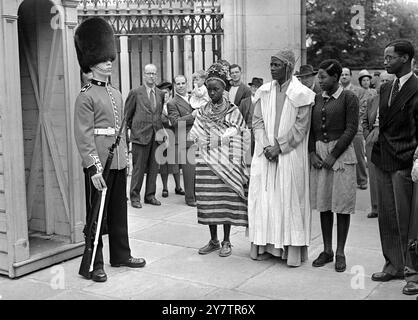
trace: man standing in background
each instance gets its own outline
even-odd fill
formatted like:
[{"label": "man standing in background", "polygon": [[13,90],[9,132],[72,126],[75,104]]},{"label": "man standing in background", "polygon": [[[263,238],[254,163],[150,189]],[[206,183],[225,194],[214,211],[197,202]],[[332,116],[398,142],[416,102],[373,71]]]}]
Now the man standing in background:
[{"label": "man standing in background", "polygon": [[133,167],[130,191],[130,198],[132,207],[137,208],[142,208],[140,193],[144,178],[145,171],[147,173],[146,186],[144,202],[153,205],[162,205],[155,197],[156,189],[156,181],[159,170],[159,166],[155,157],[156,150],[159,144],[156,140],[156,133],[163,128],[161,116],[163,108],[164,92],[156,87],[157,66],[149,64],[144,67],[144,84],[130,91],[125,106],[125,115],[127,124],[127,128],[131,130],[130,139],[132,143],[132,151]]},{"label": "man standing in background", "polygon": [[230,71],[230,75],[232,79],[232,85],[229,91],[229,101],[237,106],[239,106],[242,100],[251,96],[251,91],[249,87],[243,83],[241,79],[242,75],[242,67],[236,64],[232,64],[229,69]]},{"label": "man standing in background", "polygon": [[366,166],[365,151],[365,142],[363,134],[362,120],[366,111],[367,107],[367,97],[364,89],[354,85],[351,83],[352,71],[348,68],[343,68],[340,80],[342,86],[344,90],[349,90],[353,92],[359,100],[359,126],[357,134],[353,141],[355,151],[357,160],[356,171],[358,188],[363,190],[367,189],[367,184],[368,178]]}]

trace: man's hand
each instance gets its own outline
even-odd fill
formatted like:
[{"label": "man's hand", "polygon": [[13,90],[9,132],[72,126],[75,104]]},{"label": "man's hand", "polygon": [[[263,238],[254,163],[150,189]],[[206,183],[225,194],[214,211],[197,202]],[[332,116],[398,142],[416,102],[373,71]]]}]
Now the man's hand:
[{"label": "man's hand", "polygon": [[106,189],[106,184],[104,179],[102,175],[102,173],[98,173],[91,177],[93,184],[97,190],[102,191],[105,187]]},{"label": "man's hand", "polygon": [[322,169],[323,164],[323,160],[315,153],[317,152],[311,152],[310,155],[310,161],[313,167],[317,169]]},{"label": "man's hand", "polygon": [[328,170],[331,170],[336,161],[336,158],[330,154],[329,154],[325,160],[324,159],[322,167]]},{"label": "man's hand", "polygon": [[417,182],[418,182],[418,160],[415,160],[414,163],[411,173],[412,179],[414,183]]}]

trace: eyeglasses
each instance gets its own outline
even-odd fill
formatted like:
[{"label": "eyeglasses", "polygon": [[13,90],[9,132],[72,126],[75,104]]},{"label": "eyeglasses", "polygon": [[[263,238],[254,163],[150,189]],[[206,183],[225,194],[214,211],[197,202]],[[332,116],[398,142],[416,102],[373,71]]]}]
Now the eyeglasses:
[{"label": "eyeglasses", "polygon": [[156,76],[157,74],[158,73],[149,72],[145,72],[145,75],[152,76]]},{"label": "eyeglasses", "polygon": [[384,57],[384,61],[386,61],[390,62],[394,59],[399,58],[399,56],[392,56],[388,55]]}]

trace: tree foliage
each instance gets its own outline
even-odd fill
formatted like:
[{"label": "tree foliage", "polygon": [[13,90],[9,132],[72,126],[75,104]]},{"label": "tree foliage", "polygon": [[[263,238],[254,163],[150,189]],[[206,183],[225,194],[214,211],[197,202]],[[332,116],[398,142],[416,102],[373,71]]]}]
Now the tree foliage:
[{"label": "tree foliage", "polygon": [[[416,4],[400,0],[307,0],[307,61],[317,67],[321,61],[332,58],[340,61],[343,65],[353,68],[383,68],[383,52],[387,42],[400,38],[406,38],[412,41],[418,52],[418,8]],[[352,28],[352,20],[357,16],[359,12],[351,12],[353,6],[360,5],[364,8],[364,29],[360,30]]]}]

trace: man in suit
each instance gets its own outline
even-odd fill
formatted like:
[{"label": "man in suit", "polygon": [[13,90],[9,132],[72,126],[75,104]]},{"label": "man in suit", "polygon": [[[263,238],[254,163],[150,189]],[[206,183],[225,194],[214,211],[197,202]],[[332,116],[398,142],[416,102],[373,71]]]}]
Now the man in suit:
[{"label": "man in suit", "polygon": [[317,94],[322,92],[318,81],[316,81],[316,75],[318,72],[314,69],[312,65],[306,64],[308,65],[301,65],[300,70],[295,73],[295,75],[299,80],[302,84],[309,88]]},{"label": "man in suit", "polygon": [[351,83],[352,71],[348,68],[344,68],[341,75],[340,82],[344,90],[350,90],[356,95],[359,100],[359,126],[358,131],[353,141],[353,145],[355,150],[357,160],[356,171],[358,189],[359,188],[363,190],[367,189],[367,181],[368,179],[366,167],[365,152],[365,143],[363,133],[363,128],[361,122],[363,118],[366,111],[367,105],[367,97],[366,92],[363,88],[356,86]]},{"label": "man in suit", "polygon": [[178,164],[180,164],[182,169],[185,191],[185,201],[187,205],[194,207],[196,206],[195,192],[195,167],[193,155],[194,150],[193,141],[187,140],[188,133],[193,126],[197,111],[192,108],[189,102],[189,97],[187,91],[187,81],[186,77],[182,75],[175,76],[175,83],[174,87],[175,91],[175,96],[167,103],[168,118],[175,129],[176,143],[178,151]]},{"label": "man in suit", "polygon": [[[248,85],[251,90],[251,96],[246,98],[242,100],[239,106],[239,109],[245,121],[247,128],[252,131],[252,119],[256,102],[255,98],[255,94],[258,88],[263,85],[263,79],[261,78],[254,77]],[[251,131],[251,157],[254,152],[254,136]],[[246,162],[250,165],[251,163],[250,161]]]},{"label": "man in suit", "polygon": [[232,64],[229,69],[230,71],[230,76],[232,80],[232,85],[229,91],[229,101],[237,106],[239,106],[242,100],[251,96],[251,90],[248,86],[243,83],[241,79],[242,75],[242,67],[236,64]]},{"label": "man in suit", "polygon": [[382,271],[372,274],[372,281],[387,281],[397,278],[405,278],[407,284],[403,289],[403,294],[418,294],[418,268],[417,259],[408,259],[408,239],[413,239],[417,232],[411,226],[418,213],[418,208],[413,207],[414,184],[411,177],[414,153],[418,146],[418,79],[411,70],[411,61],[416,51],[409,40],[395,40],[387,45],[384,52],[384,62],[387,72],[396,76],[396,80],[385,84],[380,88],[379,119],[379,137],[372,150],[372,161],[376,168],[376,172],[378,191],[378,217],[382,249],[386,262]]},{"label": "man in suit", "polygon": [[373,145],[377,141],[379,133],[378,120],[379,95],[376,95],[369,100],[367,104],[367,109],[362,120],[363,132],[366,144],[365,148],[366,150],[366,155],[368,162],[368,167],[370,187],[371,211],[367,216],[369,218],[376,218],[378,215],[377,192],[377,183],[376,178],[375,167],[371,160],[371,156]]},{"label": "man in suit", "polygon": [[155,197],[156,189],[156,183],[159,167],[155,156],[156,150],[159,144],[156,140],[156,133],[163,128],[161,116],[163,108],[164,92],[156,87],[157,66],[149,64],[144,67],[144,84],[130,91],[125,106],[125,115],[127,123],[127,128],[130,129],[130,142],[132,142],[132,149],[133,167],[130,191],[130,198],[132,207],[137,208],[142,208],[140,193],[144,178],[145,171],[147,173],[146,186],[144,202],[153,205],[162,205]]}]

